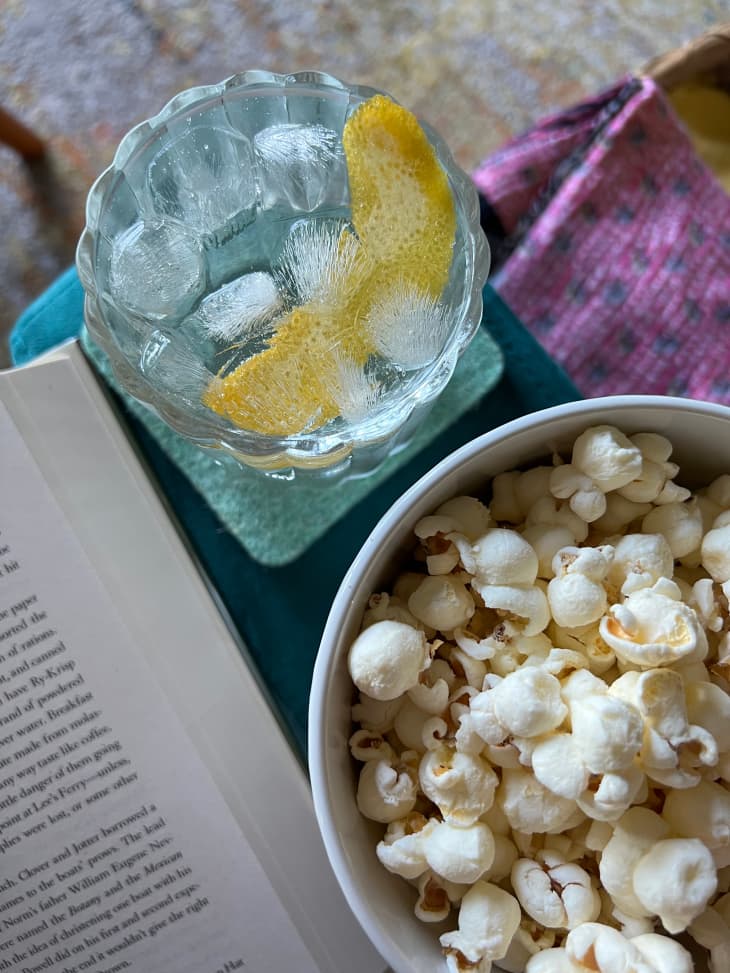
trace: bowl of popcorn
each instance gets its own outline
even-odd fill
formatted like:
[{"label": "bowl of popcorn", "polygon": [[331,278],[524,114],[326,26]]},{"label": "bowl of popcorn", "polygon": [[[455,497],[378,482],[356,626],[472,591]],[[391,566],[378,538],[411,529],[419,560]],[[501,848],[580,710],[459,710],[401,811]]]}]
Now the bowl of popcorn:
[{"label": "bowl of popcorn", "polygon": [[310,767],[316,814],[334,873],[363,928],[396,973],[423,971],[537,973],[728,973],[730,957],[730,409],[671,397],[620,396],[558,406],[511,422],[462,447],[425,476],[384,515],[353,562],[334,601],[317,658],[310,702]]}]

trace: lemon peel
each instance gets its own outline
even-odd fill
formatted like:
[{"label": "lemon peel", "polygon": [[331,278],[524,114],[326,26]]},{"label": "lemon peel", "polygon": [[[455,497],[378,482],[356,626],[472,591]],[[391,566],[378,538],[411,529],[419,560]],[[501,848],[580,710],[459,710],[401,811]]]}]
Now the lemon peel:
[{"label": "lemon peel", "polygon": [[359,240],[360,259],[343,262],[343,277],[332,296],[316,296],[284,315],[267,347],[225,375],[225,367],[204,392],[202,400],[207,407],[241,427],[268,435],[288,436],[315,429],[342,414],[336,399],[343,359],[362,367],[377,349],[365,321],[375,301],[407,284],[437,299],[447,283],[455,235],[456,215],[448,180],[421,126],[411,112],[382,95],[376,95],[359,106],[344,126],[343,139],[350,188],[351,218],[358,237],[343,229],[339,242],[340,251],[352,250],[353,239]]}]

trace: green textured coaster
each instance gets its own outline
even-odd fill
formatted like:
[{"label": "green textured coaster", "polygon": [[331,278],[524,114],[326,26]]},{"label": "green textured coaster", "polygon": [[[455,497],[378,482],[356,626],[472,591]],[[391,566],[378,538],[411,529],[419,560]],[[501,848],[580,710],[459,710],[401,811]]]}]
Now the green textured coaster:
[{"label": "green textured coaster", "polygon": [[503,369],[503,353],[482,326],[459,362],[451,380],[408,447],[388,460],[377,472],[365,478],[340,484],[306,480],[288,482],[271,478],[218,459],[215,453],[200,448],[171,429],[152,411],[123,392],[117,384],[106,356],[90,339],[86,331],[82,332],[82,344],[87,354],[108,382],[121,396],[130,412],[140,420],[164,451],[185,474],[226,527],[254,559],[267,566],[281,566],[294,560],[365,496],[480,401],[499,380]]}]

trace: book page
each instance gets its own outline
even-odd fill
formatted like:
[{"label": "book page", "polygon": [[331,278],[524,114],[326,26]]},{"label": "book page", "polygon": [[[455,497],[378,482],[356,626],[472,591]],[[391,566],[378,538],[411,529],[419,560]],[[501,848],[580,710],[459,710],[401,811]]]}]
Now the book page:
[{"label": "book page", "polygon": [[125,625],[70,528],[4,406],[0,403],[0,904],[0,971],[65,973],[135,971],[139,973],[212,973],[316,970],[315,963]]}]

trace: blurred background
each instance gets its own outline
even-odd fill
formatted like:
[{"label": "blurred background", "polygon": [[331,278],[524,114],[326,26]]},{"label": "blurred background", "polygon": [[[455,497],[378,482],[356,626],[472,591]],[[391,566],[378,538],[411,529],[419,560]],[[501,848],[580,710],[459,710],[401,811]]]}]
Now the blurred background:
[{"label": "blurred background", "polygon": [[261,68],[285,72],[310,68],[324,70],[345,80],[382,87],[442,133],[460,164],[468,171],[510,137],[546,113],[568,105],[721,22],[730,15],[730,0],[493,0],[315,0],[293,3],[251,0],[0,0],[0,108],[13,113],[43,139],[47,148],[44,160],[29,164],[0,144],[0,367],[8,363],[5,337],[16,317],[71,261],[84,221],[84,201],[91,183],[109,163],[124,132],[155,112],[177,91],[195,85],[215,82],[244,69]]}]

